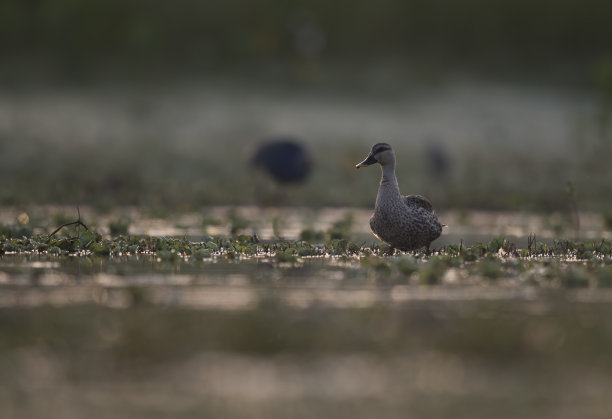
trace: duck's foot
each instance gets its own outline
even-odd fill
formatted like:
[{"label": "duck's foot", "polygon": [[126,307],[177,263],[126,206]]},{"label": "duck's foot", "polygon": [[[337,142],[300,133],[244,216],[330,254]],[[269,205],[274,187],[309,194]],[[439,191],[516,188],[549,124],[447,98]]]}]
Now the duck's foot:
[{"label": "duck's foot", "polygon": [[393,256],[395,252],[395,248],[394,247],[390,247],[387,253],[387,256]]}]

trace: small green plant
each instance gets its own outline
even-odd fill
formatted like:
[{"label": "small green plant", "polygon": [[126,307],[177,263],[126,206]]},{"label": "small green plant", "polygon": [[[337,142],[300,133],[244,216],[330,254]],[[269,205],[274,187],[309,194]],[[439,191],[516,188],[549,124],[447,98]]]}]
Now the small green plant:
[{"label": "small green plant", "polygon": [[418,271],[418,265],[415,258],[412,256],[408,255],[404,256],[398,258],[396,265],[400,273],[404,275],[409,276],[413,273]]},{"label": "small green plant", "polygon": [[321,231],[314,230],[313,228],[306,228],[301,231],[300,236],[300,240],[313,243],[318,243],[323,242],[325,238],[325,234]]},{"label": "small green plant", "polygon": [[502,264],[499,258],[492,257],[488,257],[482,261],[479,265],[477,265],[479,269],[481,274],[485,277],[489,279],[495,279],[499,278],[502,274]]},{"label": "small green plant", "polygon": [[121,218],[109,222],[110,236],[115,237],[121,235],[127,235],[129,232],[130,221],[125,218]]},{"label": "small green plant", "polygon": [[30,227],[23,225],[4,225],[0,224],[0,237],[10,238],[25,237],[31,237],[33,233],[32,229]]},{"label": "small green plant", "polygon": [[443,257],[437,256],[432,258],[422,266],[419,272],[419,283],[426,285],[435,285],[440,283],[445,272],[448,267],[446,261]]},{"label": "small green plant", "polygon": [[233,207],[228,214],[228,219],[230,226],[230,231],[232,235],[236,234],[240,231],[247,229],[250,225],[250,221],[240,215],[238,211]]},{"label": "small green plant", "polygon": [[335,222],[327,232],[329,236],[330,240],[341,239],[345,239],[349,237],[351,229],[353,225],[354,221],[354,215],[351,213],[346,213],[345,217]]}]

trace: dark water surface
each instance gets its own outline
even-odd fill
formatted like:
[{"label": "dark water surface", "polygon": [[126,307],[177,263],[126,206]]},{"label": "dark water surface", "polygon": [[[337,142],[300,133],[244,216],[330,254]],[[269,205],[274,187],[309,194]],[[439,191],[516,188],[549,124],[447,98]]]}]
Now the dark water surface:
[{"label": "dark water surface", "polygon": [[[83,417],[187,418],[192,417],[264,418],[480,417],[607,418],[611,410],[612,374],[612,294],[608,288],[577,288],[543,287],[529,278],[547,274],[544,258],[516,277],[482,281],[460,269],[448,269],[439,285],[423,285],[413,277],[366,266],[361,257],[305,257],[294,263],[279,262],[270,255],[231,260],[222,257],[197,261],[180,258],[167,261],[150,254],[113,257],[4,254],[0,259],[0,417],[78,418]],[[401,255],[388,259],[392,265],[412,256]]]}]

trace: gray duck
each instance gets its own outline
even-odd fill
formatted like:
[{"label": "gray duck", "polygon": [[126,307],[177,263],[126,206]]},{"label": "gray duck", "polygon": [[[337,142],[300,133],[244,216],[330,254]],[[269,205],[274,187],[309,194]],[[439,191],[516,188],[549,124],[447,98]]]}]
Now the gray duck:
[{"label": "gray duck", "polygon": [[364,167],[379,163],[382,169],[382,176],[377,195],[374,213],[370,220],[370,226],[374,235],[391,246],[391,254],[395,248],[405,251],[416,250],[425,247],[428,253],[430,244],[441,235],[443,225],[438,220],[431,203],[425,198],[419,195],[401,196],[395,173],[395,155],[390,145],[386,143],[377,143],[372,147],[371,151],[365,160],[355,166],[357,168]]}]

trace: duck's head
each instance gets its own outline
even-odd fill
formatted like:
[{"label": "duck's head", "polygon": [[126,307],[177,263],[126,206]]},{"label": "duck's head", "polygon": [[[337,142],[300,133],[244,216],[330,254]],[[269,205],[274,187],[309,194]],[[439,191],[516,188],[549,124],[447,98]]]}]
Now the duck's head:
[{"label": "duck's head", "polygon": [[373,145],[371,151],[368,155],[365,160],[357,164],[355,168],[365,167],[377,163],[381,164],[383,166],[394,163],[395,159],[394,153],[391,147],[388,143],[381,143],[383,142]]}]

